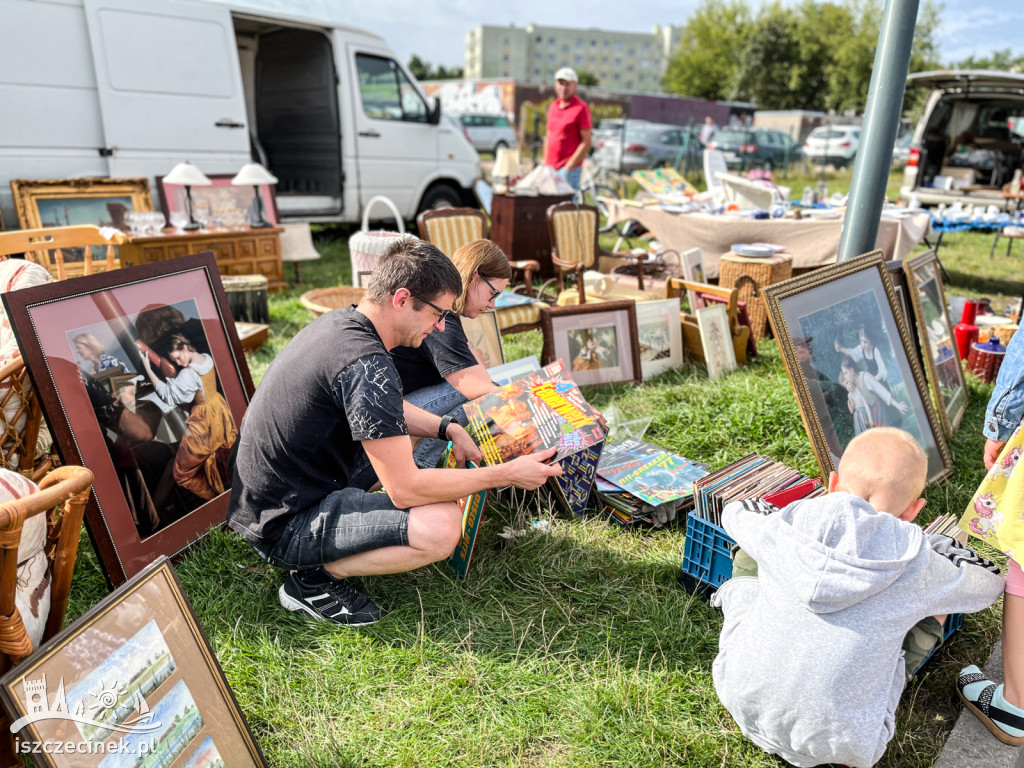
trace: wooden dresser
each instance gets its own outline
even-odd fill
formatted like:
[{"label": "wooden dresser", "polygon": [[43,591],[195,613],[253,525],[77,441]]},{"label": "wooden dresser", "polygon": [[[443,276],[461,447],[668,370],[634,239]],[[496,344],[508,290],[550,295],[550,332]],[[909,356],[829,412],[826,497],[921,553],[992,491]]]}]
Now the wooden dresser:
[{"label": "wooden dresser", "polygon": [[491,238],[503,251],[509,260],[537,260],[541,266],[541,274],[545,277],[554,277],[554,271],[551,259],[551,246],[546,217],[547,208],[555,204],[571,200],[573,195],[544,196],[510,195],[495,194],[493,198],[491,212]]},{"label": "wooden dresser", "polygon": [[288,288],[283,276],[280,240],[281,228],[272,227],[259,229],[180,232],[165,230],[166,234],[151,236],[130,236],[127,242],[119,246],[119,257],[122,266],[131,266],[163,260],[209,250],[214,252],[218,268],[222,275],[263,275],[268,279],[268,290],[280,290]]}]

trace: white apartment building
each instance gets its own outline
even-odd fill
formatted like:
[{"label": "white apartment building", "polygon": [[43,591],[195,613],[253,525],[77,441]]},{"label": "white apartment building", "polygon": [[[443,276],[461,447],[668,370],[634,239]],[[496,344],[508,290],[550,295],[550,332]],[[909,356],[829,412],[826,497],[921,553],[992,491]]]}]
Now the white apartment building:
[{"label": "white apartment building", "polygon": [[491,78],[505,78],[540,84],[551,84],[558,69],[565,66],[589,72],[597,77],[600,87],[645,92],[661,92],[660,82],[679,40],[680,26],[655,26],[651,33],[640,33],[542,26],[530,24],[523,28],[480,25],[466,34],[464,78],[468,80]]}]

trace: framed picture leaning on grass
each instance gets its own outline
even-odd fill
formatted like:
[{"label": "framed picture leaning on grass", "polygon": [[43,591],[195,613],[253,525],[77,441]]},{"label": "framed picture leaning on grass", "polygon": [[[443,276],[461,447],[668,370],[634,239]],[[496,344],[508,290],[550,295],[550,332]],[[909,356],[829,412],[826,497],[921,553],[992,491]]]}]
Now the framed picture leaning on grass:
[{"label": "framed picture leaning on grass", "polygon": [[581,386],[610,383],[641,382],[642,376],[635,302],[628,300],[563,307],[544,307],[541,311],[541,324],[544,340],[541,363],[545,365],[559,359],[565,361],[574,381]]},{"label": "framed picture leaning on grass", "polygon": [[88,466],[96,476],[86,513],[88,528],[109,581],[117,586],[161,555],[172,556],[225,520],[230,489],[227,459],[254,388],[212,253],[207,252],[5,293],[2,297],[62,460]]},{"label": "framed picture leaning on grass", "polygon": [[820,468],[825,476],[836,468],[846,445],[855,435],[873,426],[894,426],[906,430],[920,442],[928,457],[928,482],[939,480],[952,472],[952,460],[919,363],[913,350],[909,326],[897,307],[894,289],[881,252],[875,251],[763,289],[770,320]]},{"label": "framed picture leaning on grass", "polygon": [[683,356],[680,298],[676,298],[636,303],[636,312],[640,359],[643,378],[647,379],[671,369],[682,366]]},{"label": "framed picture leaning on grass", "polygon": [[17,751],[31,756],[34,765],[58,768],[145,766],[238,766],[259,768],[267,765],[168,559],[163,558],[108,596],[0,680],[0,692],[18,742]]},{"label": "framed picture leaning on grass", "polygon": [[937,256],[933,250],[904,261],[908,289],[922,348],[922,355],[935,398],[936,408],[946,434],[951,435],[958,427],[966,409],[967,397],[966,382],[957,351],[953,331],[953,325],[949,316]]}]

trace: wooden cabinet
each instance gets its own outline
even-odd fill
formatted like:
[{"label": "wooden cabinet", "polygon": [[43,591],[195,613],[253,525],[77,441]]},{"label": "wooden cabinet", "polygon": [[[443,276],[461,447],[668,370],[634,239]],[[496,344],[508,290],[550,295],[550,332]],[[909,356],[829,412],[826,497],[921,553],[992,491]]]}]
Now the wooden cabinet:
[{"label": "wooden cabinet", "polygon": [[168,230],[167,234],[152,236],[133,236],[124,244],[119,247],[119,255],[122,266],[130,266],[164,260],[209,250],[214,252],[218,268],[222,275],[240,275],[253,274],[266,276],[269,290],[280,290],[288,287],[284,280],[280,241],[281,228],[262,228],[258,229],[214,231],[201,230],[194,232],[179,233]]},{"label": "wooden cabinet", "polygon": [[551,248],[546,217],[547,208],[555,204],[571,200],[573,195],[544,196],[508,195],[495,194],[493,198],[491,212],[491,238],[504,252],[510,260],[537,260],[541,266],[541,274],[545,277],[554,277],[554,272],[551,257]]}]

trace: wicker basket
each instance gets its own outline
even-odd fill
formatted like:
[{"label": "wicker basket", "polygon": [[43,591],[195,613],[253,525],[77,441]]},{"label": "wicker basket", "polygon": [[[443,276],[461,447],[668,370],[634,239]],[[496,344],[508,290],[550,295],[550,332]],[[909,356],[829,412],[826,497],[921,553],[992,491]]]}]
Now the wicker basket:
[{"label": "wicker basket", "polygon": [[358,303],[364,295],[366,289],[347,286],[338,286],[309,290],[300,297],[300,303],[317,317],[332,310]]},{"label": "wicker basket", "polygon": [[[777,254],[768,258],[755,258],[739,256],[730,252],[721,257],[719,272],[719,283],[721,287],[730,288],[735,287],[742,277],[750,277],[759,289],[788,279],[792,276],[792,257],[785,254]],[[750,280],[743,280],[739,287],[738,300],[746,303],[747,316],[750,322],[752,335],[755,340],[761,340],[767,336],[768,330],[766,305],[761,297],[753,298],[754,288]]]},{"label": "wicker basket", "polygon": [[[375,196],[368,201],[363,212],[361,230],[353,234],[349,240],[352,286],[362,286],[362,275],[371,272],[379,258],[394,240],[406,238],[418,239],[406,233],[401,214],[391,200],[383,196]],[[390,209],[396,220],[399,231],[395,232],[380,230],[369,231],[369,217],[371,208],[377,203],[381,203]]]}]

